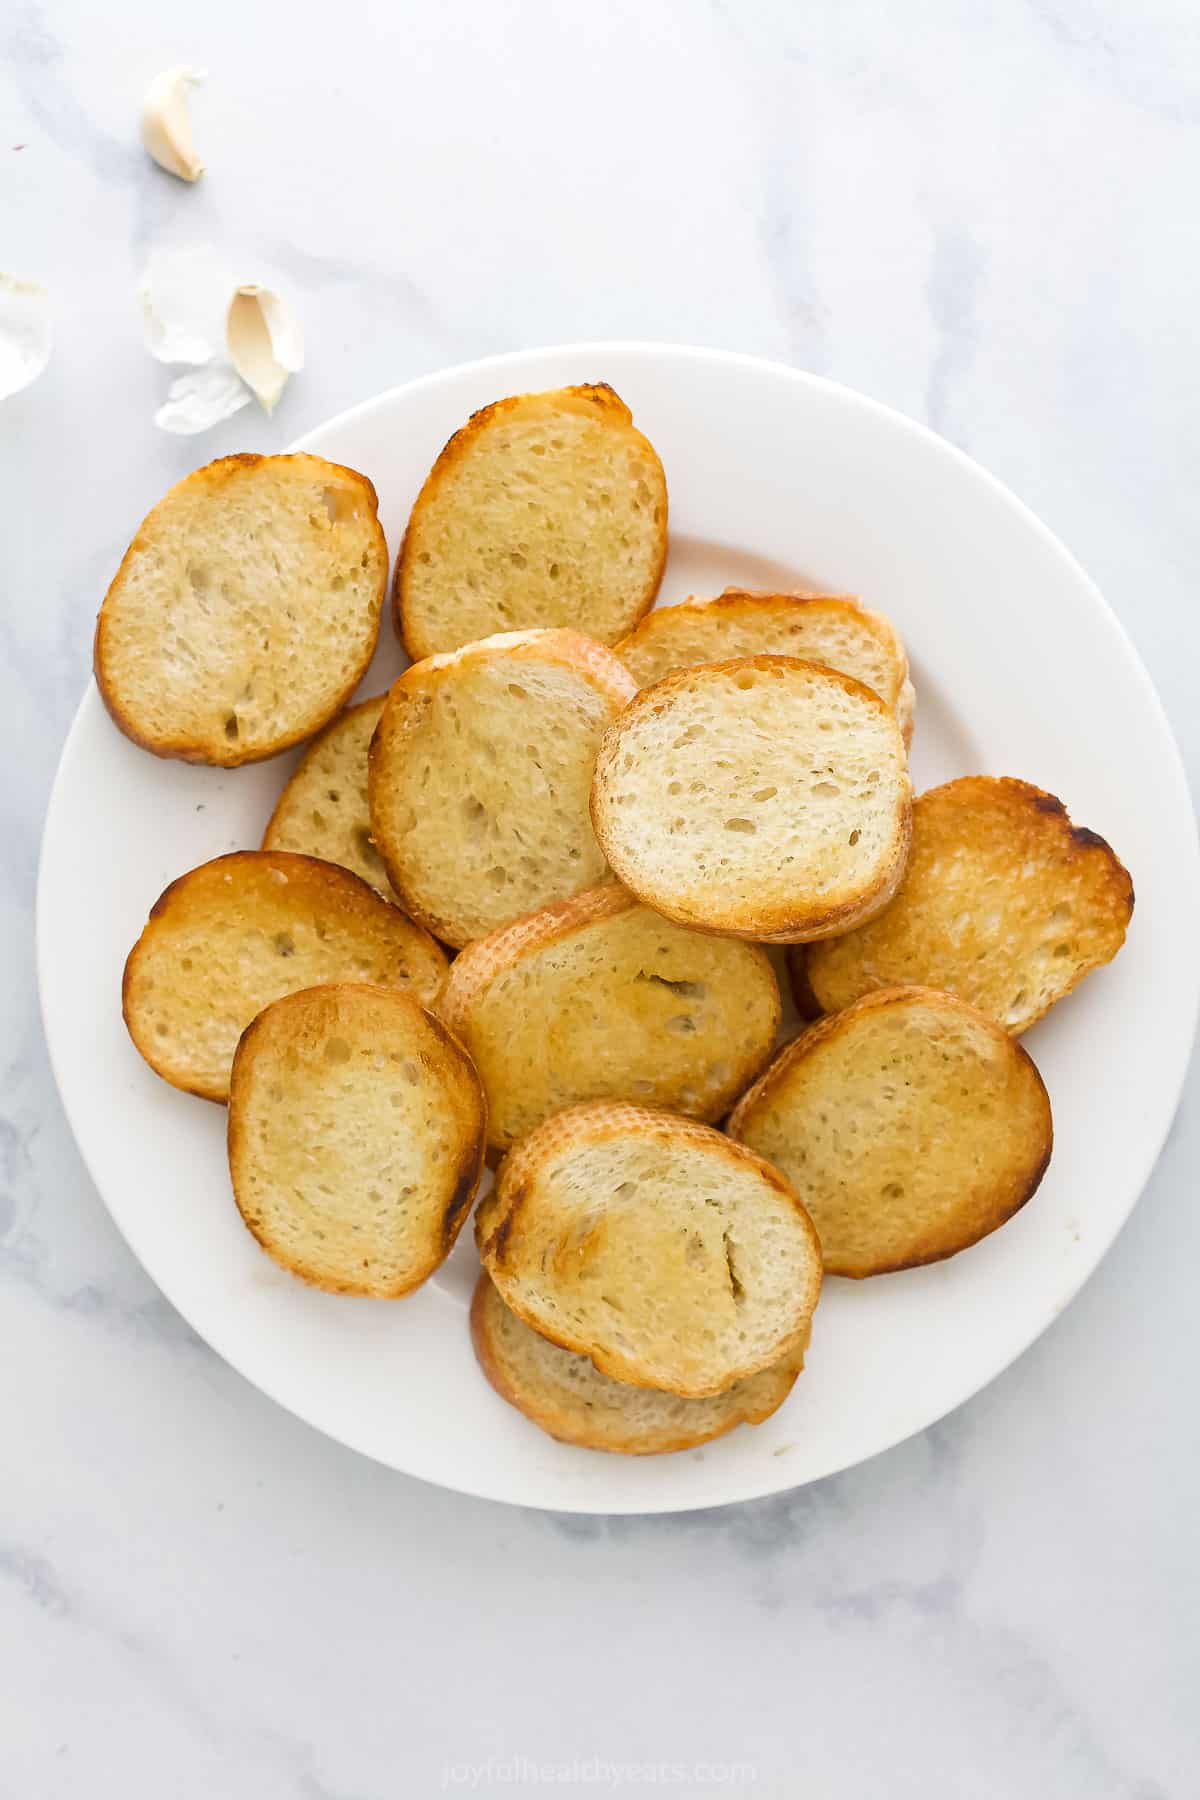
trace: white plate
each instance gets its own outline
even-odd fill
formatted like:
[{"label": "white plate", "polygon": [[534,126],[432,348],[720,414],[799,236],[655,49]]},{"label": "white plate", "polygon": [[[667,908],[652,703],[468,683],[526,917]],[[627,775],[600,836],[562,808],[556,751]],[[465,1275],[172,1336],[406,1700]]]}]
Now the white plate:
[{"label": "white plate", "polygon": [[[1185,1073],[1200,988],[1200,858],[1179,755],[1146,672],[1095,588],[1052,535],[991,477],[925,429],[851,392],[811,376],[733,355],[664,346],[607,344],[496,357],[399,388],[334,420],[299,445],[364,470],[376,484],[393,549],[432,457],[472,410],[506,393],[605,379],[619,390],[662,455],[671,491],[672,549],[661,600],[725,586],[804,582],[856,593],[894,618],[910,645],[919,704],[913,758],[916,787],[975,770],[1027,777],[1061,796],[1075,819],[1107,836],[1132,871],[1139,902],[1125,951],[1026,1038],[1051,1093],[1057,1130],[1053,1164],[1034,1201],[998,1234],[946,1264],[860,1283],[830,1279],[818,1312],[807,1369],[778,1415],[698,1451],[642,1460],[606,1456],[555,1444],[499,1400],[475,1369],[464,1312],[476,1262],[469,1230],[442,1274],[399,1304],[324,1296],[278,1271],[243,1229],[229,1193],[222,1111],[159,1082],[133,1050],[120,1019],[121,967],[154,899],[173,877],[222,851],[255,845],[293,757],[229,773],[156,760],[120,737],[89,688],[64,748],[46,825],[38,897],[39,974],[47,1039],[65,1108],[92,1176],[129,1245],[178,1310],[229,1362],[274,1399],[328,1434],[395,1468],[467,1493],[587,1513],[680,1510],[770,1494],[843,1469],[939,1419],[998,1373],[1061,1311],[1096,1265],[1134,1204],[1164,1139]],[[388,624],[363,692],[378,692],[403,664]]]}]

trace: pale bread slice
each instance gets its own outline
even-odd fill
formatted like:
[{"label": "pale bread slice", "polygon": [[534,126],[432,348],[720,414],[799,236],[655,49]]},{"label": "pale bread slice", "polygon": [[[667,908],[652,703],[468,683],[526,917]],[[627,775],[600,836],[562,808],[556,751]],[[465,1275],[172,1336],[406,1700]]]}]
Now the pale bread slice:
[{"label": "pale bread slice", "polygon": [[228,1130],[229,1163],[236,1203],[248,1228],[271,1258],[304,1281],[331,1292],[396,1299],[422,1283],[448,1256],[472,1202],[481,1172],[485,1130],[485,1099],[468,1057],[446,1029],[409,994],[369,985],[333,984],[308,988],[277,1000],[260,1012],[241,1037],[233,1063]]},{"label": "pale bread slice", "polygon": [[644,902],[682,925],[769,942],[805,941],[845,931],[885,907],[899,884],[909,844],[910,788],[904,747],[895,714],[875,692],[849,676],[792,658],[756,656],[681,670],[644,689],[606,731],[596,763],[591,804],[597,840],[618,878]]},{"label": "pale bread slice", "polygon": [[103,601],[95,636],[95,673],[101,696],[121,731],[159,756],[230,767],[272,756],[321,729],[345,703],[365,671],[377,641],[389,561],[373,486],[364,475],[312,455],[264,456],[247,454],[221,458],[178,482],[144,519]]},{"label": "pale bread slice", "polygon": [[597,884],[606,868],[590,822],[587,796],[602,731],[637,690],[632,676],[611,651],[574,631],[506,633],[414,665],[392,687],[371,747],[369,779],[371,829],[393,887],[413,916],[451,945],[461,946],[528,912]]},{"label": "pale bread slice", "polygon": [[389,899],[394,897],[385,867],[371,836],[368,794],[368,754],[370,742],[383,711],[385,694],[346,708],[311,744],[281,793],[263,836],[262,849],[287,851],[314,856],[351,870]]},{"label": "pale bread slice", "polygon": [[444,979],[448,959],[428,934],[351,872],[322,860],[282,852],[249,851],[224,855],[181,876],[160,897],[126,963],[122,993],[124,1018],[134,1044],[153,1069],[174,1086],[220,1103],[228,1098],[230,1065],[241,1033],[263,1006],[286,994],[333,980],[362,981],[411,990],[421,1002],[432,1002]]},{"label": "pale bread slice", "polygon": [[880,990],[814,1025],[787,1047],[743,1098],[729,1120],[728,1132],[777,1166],[804,1199],[820,1237],[826,1273],[863,1277],[942,1260],[979,1241],[1007,1221],[1034,1194],[1050,1161],[1053,1139],[1050,1104],[1040,1076],[1028,1054],[995,1021],[951,995],[919,986]]},{"label": "pale bread slice", "polygon": [[616,1381],[598,1371],[589,1358],[564,1349],[539,1335],[505,1304],[487,1274],[480,1275],[470,1309],[471,1338],[480,1367],[495,1391],[544,1431],[561,1442],[595,1450],[634,1455],[669,1453],[705,1444],[742,1424],[760,1424],[777,1410],[790,1393],[803,1364],[803,1349],[794,1352],[783,1362],[736,1382],[722,1394],[696,1400]]},{"label": "pale bread slice", "polygon": [[667,491],[661,463],[647,439],[634,428],[630,411],[609,386],[601,384],[509,397],[478,411],[442,450],[415,503],[398,562],[394,590],[396,626],[414,660],[500,632],[537,627],[571,627],[610,645],[625,634],[652,603],[662,577],[667,545]]},{"label": "pale bread slice", "polygon": [[438,1014],[470,1051],[488,1095],[490,1143],[506,1149],[556,1112],[588,1099],[625,1099],[712,1121],[722,1116],[769,1057],[781,1013],[778,986],[769,958],[758,946],[689,931],[662,918],[614,883],[547,907],[466,947],[455,960],[437,1005]]},{"label": "pale bread slice", "polygon": [[801,1349],[821,1288],[820,1252],[815,1230],[798,1196],[773,1167],[708,1126],[652,1109],[600,1102],[570,1108],[539,1127],[509,1154],[476,1216],[476,1237],[484,1265],[506,1303],[543,1336],[590,1359],[602,1375],[695,1398],[716,1394]]},{"label": "pale bread slice", "polygon": [[793,973],[802,1010],[836,1011],[870,990],[914,982],[954,992],[1017,1033],[1025,1031],[1095,968],[1111,960],[1122,945],[1135,903],[1130,876],[1103,838],[1072,823],[1061,801],[1028,782],[970,775],[925,792],[914,802],[912,844],[906,875],[892,904],[875,921],[835,941],[811,947],[805,962],[797,958]]},{"label": "pale bread slice", "polygon": [[652,610],[615,649],[644,687],[682,668],[752,655],[783,655],[827,666],[853,677],[875,691],[897,715],[907,744],[912,737],[913,692],[904,645],[890,621],[852,596],[755,592],[729,587],[713,598],[690,597],[677,604]]}]

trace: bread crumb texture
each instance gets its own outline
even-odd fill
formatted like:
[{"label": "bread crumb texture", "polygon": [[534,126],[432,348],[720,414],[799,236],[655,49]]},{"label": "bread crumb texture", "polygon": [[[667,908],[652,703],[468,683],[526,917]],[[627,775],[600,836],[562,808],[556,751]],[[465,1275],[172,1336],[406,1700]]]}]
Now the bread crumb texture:
[{"label": "bread crumb texture", "polygon": [[229,1123],[229,1158],[235,1198],[246,1225],[272,1258],[300,1278],[329,1291],[387,1298],[403,1295],[429,1276],[450,1251],[472,1201],[482,1166],[485,1103],[470,1061],[448,1033],[410,996],[378,988],[345,984],[316,987],[287,996],[262,1011],[241,1038],[233,1068]]},{"label": "bread crumb texture", "polygon": [[478,1209],[476,1228],[482,1260],[505,1301],[533,1328],[565,1348],[588,1356],[599,1371],[615,1379],[695,1398],[717,1394],[801,1348],[820,1290],[820,1253],[812,1223],[796,1195],[776,1171],[708,1126],[639,1107],[595,1103],[567,1110],[537,1129],[504,1160],[495,1188]]},{"label": "bread crumb texture", "polygon": [[893,903],[871,923],[831,942],[811,946],[799,975],[800,991],[824,1011],[836,1011],[873,989],[910,982],[952,991],[1016,1033],[1025,1031],[1094,969],[1111,960],[1123,944],[1135,900],[1130,876],[1103,837],[1073,824],[1060,800],[1029,783],[1008,778],[970,775],[925,792],[914,802],[911,850],[905,876]]},{"label": "bread crumb texture", "polygon": [[321,728],[343,705],[365,670],[376,643],[387,576],[387,552],[372,483],[353,471],[312,455],[230,456],[198,470],[176,485],[143,521],[104,599],[96,629],[95,670],[101,694],[118,727],[143,746],[161,756],[231,766],[276,754]]},{"label": "bread crumb texture", "polygon": [[1005,1222],[1035,1192],[1050,1158],[1053,1137],[1049,1100],[1030,1057],[994,1021],[952,996],[919,987],[879,991],[815,1025],[785,1049],[739,1104],[730,1121],[730,1133],[776,1165],[802,1197],[818,1230],[826,1272],[861,1277],[939,1260],[969,1246]]},{"label": "bread crumb texture", "polygon": [[316,859],[284,852],[235,852],[198,867],[172,884],[158,900],[126,964],[123,988],[124,1019],[136,1046],[155,1071],[174,1085],[218,1102],[227,1099],[230,1066],[240,1034],[264,1006],[293,991],[340,979],[410,989],[421,1001],[432,1001],[444,978],[448,961],[429,935],[350,872]]},{"label": "bread crumb texture", "polygon": [[743,1423],[758,1424],[773,1414],[789,1394],[803,1365],[803,1350],[796,1351],[778,1365],[736,1382],[721,1395],[695,1399],[615,1381],[599,1372],[587,1357],[565,1350],[536,1333],[505,1305],[486,1273],[477,1284],[471,1308],[472,1339],[481,1368],[499,1394],[550,1435],[563,1442],[587,1448],[627,1454],[654,1454],[681,1450],[711,1441]]},{"label": "bread crumb texture", "polygon": [[436,462],[414,506],[397,567],[395,592],[397,625],[411,656],[418,659],[504,630],[568,626],[610,645],[626,633],[653,601],[666,562],[667,490],[661,463],[647,439],[633,427],[630,411],[608,386],[594,385],[512,397],[482,409],[450,440]]}]

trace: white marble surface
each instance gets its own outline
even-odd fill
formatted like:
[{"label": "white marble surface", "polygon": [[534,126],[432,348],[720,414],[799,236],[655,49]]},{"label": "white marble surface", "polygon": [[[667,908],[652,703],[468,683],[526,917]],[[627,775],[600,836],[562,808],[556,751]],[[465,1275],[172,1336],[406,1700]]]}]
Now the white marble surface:
[{"label": "white marble surface", "polygon": [[[1143,1202],[1099,1274],[1044,1339],[990,1389],[931,1433],[841,1478],[772,1502],[675,1519],[604,1522],[523,1513],[438,1492],[357,1459],[284,1415],[220,1363],[161,1300],[117,1237],[75,1154],[48,1073],[34,994],[30,938],[38,835],[58,750],[87,674],[93,612],[131,527],[172,478],[229,448],[273,448],[370,392],[457,359],[539,343],[625,334],[733,346],[831,374],[931,423],[1008,481],[1073,547],[1117,608],[1159,685],[1194,776],[1199,765],[1197,574],[1200,30],[1190,0],[941,0],[891,9],[868,0],[453,4],[276,4],[12,0],[0,16],[4,263],[53,287],[59,345],[50,371],[0,414],[4,506],[0,684],[4,1037],[0,1087],[0,1412],[7,1449],[0,1489],[0,1797],[167,1796],[179,1800],[375,1800],[495,1787],[614,1791],[593,1757],[675,1792],[937,1800],[1174,1800],[1195,1793],[1199,1469],[1195,1416],[1200,1109],[1194,1084]],[[312,354],[273,421],[246,413],[203,440],[168,440],[149,424],[165,375],[142,352],[133,285],[152,246],[210,240],[276,276],[303,316]],[[189,191],[146,163],[133,130],[143,81],[179,58],[212,70],[194,111],[210,174]],[[537,1783],[532,1764],[583,1765]]]}]

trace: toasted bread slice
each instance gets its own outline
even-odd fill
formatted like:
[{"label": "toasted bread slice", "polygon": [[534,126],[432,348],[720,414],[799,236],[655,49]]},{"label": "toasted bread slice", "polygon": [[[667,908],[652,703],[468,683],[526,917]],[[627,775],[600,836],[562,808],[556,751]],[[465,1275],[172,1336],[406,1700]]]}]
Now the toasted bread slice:
[{"label": "toasted bread slice", "polygon": [[444,978],[448,960],[433,939],[355,875],[328,862],[285,852],[235,852],[204,864],[175,881],[157,901],[125,967],[122,998],[125,1021],[135,1046],[155,1071],[174,1086],[220,1103],[228,1098],[230,1068],[239,1036],[262,1007],[288,993],[335,980],[363,981],[410,990],[423,1002],[432,1002]]},{"label": "toasted bread slice", "polygon": [[469,946],[456,958],[436,1010],[472,1054],[488,1097],[490,1142],[507,1148],[553,1114],[586,1099],[626,1099],[709,1120],[721,1117],[769,1057],[781,1013],[778,986],[769,958],[759,947],[686,930],[660,917],[614,883],[545,908]]},{"label": "toasted bread slice", "polygon": [[729,1122],[730,1135],[772,1161],[803,1196],[819,1234],[826,1273],[863,1277],[942,1260],[969,1246],[1005,1223],[1035,1192],[1050,1160],[1053,1138],[1050,1104],[1040,1076],[1030,1057],[995,1021],[951,995],[918,986],[880,990],[812,1026],[783,1051],[737,1106]]},{"label": "toasted bread slice", "polygon": [[221,458],[183,479],[146,515],[99,610],[95,642],[95,674],[104,703],[123,733],[158,756],[231,767],[272,756],[309,736],[336,715],[362,677],[375,647],[387,577],[387,551],[372,484],[365,476],[312,455],[265,456],[246,454]]},{"label": "toasted bread slice", "polygon": [[797,1004],[834,1012],[872,989],[918,982],[956,993],[1019,1035],[1096,968],[1112,959],[1122,945],[1135,902],[1130,876],[1106,842],[1092,831],[1074,826],[1060,800],[1036,787],[1014,779],[972,775],[919,795],[914,805],[912,847],[905,878],[891,907],[865,928],[810,950],[804,968],[796,966]]},{"label": "toasted bread slice", "polygon": [[899,883],[908,849],[910,792],[904,747],[895,714],[876,693],[849,676],[794,658],[758,656],[681,670],[644,689],[606,732],[597,759],[590,803],[597,841],[619,879],[644,902],[680,924],[770,942],[806,941],[848,929],[885,907]]},{"label": "toasted bread slice", "polygon": [[586,1448],[633,1455],[673,1452],[706,1443],[745,1423],[758,1424],[773,1414],[788,1396],[803,1365],[803,1350],[793,1352],[783,1363],[736,1382],[724,1393],[707,1398],[692,1399],[612,1380],[598,1371],[587,1357],[561,1348],[538,1334],[505,1305],[487,1274],[480,1275],[470,1310],[472,1340],[480,1366],[492,1386],[506,1400],[556,1440]]},{"label": "toasted bread slice", "polygon": [[444,941],[459,947],[536,908],[597,884],[606,869],[589,820],[588,793],[597,748],[604,729],[637,689],[633,678],[612,652],[573,631],[506,633],[412,666],[393,686],[370,750],[369,790],[372,832],[393,886],[412,915]]},{"label": "toasted bread slice", "polygon": [[266,1007],[242,1034],[233,1063],[228,1132],[229,1161],[235,1199],[247,1227],[272,1259],[308,1283],[332,1292],[396,1298],[425,1281],[448,1255],[471,1204],[481,1174],[485,1129],[485,1099],[469,1059],[443,1026],[408,993],[365,985],[332,983],[289,994]]},{"label": "toasted bread slice", "polygon": [[602,1102],[570,1108],[539,1127],[509,1154],[477,1215],[476,1234],[482,1260],[505,1302],[538,1332],[565,1348],[588,1356],[603,1375],[693,1398],[713,1395],[800,1350],[820,1292],[821,1266],[817,1236],[799,1197],[770,1165],[707,1126],[660,1111]]},{"label": "toasted bread slice", "polygon": [[694,597],[650,612],[615,649],[644,687],[679,669],[751,655],[782,655],[820,664],[850,675],[875,691],[898,716],[907,744],[912,732],[912,689],[904,646],[891,623],[850,596],[751,592],[729,587],[714,598]]},{"label": "toasted bread slice", "polygon": [[370,742],[383,711],[386,694],[347,708],[311,743],[280,796],[262,839],[262,848],[311,855],[347,868],[388,898],[394,897],[384,864],[371,837],[368,795],[368,754]]},{"label": "toasted bread slice", "polygon": [[631,413],[609,386],[591,385],[505,398],[476,413],[442,450],[413,508],[396,571],[394,595],[397,627],[413,659],[451,650],[491,634],[534,627],[571,627],[610,645],[624,635],[653,602],[666,561],[667,491],[661,463],[649,442],[633,426]]}]

